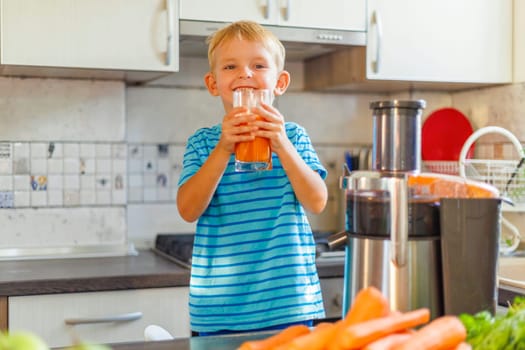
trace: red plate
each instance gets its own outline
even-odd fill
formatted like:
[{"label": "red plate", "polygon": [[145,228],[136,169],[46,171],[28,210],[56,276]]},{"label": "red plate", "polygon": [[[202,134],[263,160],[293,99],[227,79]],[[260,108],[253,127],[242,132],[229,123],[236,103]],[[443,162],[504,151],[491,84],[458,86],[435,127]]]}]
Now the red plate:
[{"label": "red plate", "polygon": [[[425,161],[457,161],[463,146],[468,137],[473,133],[473,129],[469,121],[464,114],[453,108],[442,108],[431,113],[422,125],[422,159]],[[466,158],[472,158],[474,151],[474,144],[467,153]]]}]

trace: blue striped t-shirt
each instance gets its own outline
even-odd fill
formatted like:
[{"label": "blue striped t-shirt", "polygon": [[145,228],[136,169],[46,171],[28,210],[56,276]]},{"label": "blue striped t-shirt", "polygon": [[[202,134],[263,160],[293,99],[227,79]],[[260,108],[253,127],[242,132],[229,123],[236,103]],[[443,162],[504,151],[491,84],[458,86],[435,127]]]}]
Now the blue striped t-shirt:
[{"label": "blue striped t-shirt", "polygon": [[[275,325],[325,317],[320,286],[315,263],[315,245],[308,220],[276,155],[272,154],[273,170],[241,173],[234,170],[234,157],[232,156],[208,207],[198,220],[193,252],[190,286],[190,317],[192,330],[199,332],[212,332],[224,330],[255,330]],[[219,141],[222,126],[199,129],[188,141],[184,156],[183,169],[179,182],[180,187],[200,168]],[[287,122],[285,126],[288,137],[307,164],[325,179],[326,171],[319,159],[304,128],[295,123]]]}]

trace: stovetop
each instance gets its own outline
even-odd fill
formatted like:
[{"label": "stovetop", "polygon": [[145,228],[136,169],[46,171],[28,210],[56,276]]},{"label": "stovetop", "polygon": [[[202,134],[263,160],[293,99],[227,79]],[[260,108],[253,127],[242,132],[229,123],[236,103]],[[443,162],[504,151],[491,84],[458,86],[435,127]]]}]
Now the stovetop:
[{"label": "stovetop", "polygon": [[155,246],[153,249],[154,252],[176,263],[181,266],[189,269],[191,266],[192,250],[193,248],[194,234],[175,234],[168,233],[164,234],[157,234],[155,241]]},{"label": "stovetop", "polygon": [[[194,234],[190,233],[161,233],[156,235],[155,243],[155,247],[151,249],[158,254],[181,266],[189,269],[191,266],[191,262]],[[321,264],[332,264],[336,265],[344,263],[345,255],[344,246],[333,250],[329,249],[327,238],[333,233],[327,232],[314,232],[314,237],[316,244],[316,263]]]}]

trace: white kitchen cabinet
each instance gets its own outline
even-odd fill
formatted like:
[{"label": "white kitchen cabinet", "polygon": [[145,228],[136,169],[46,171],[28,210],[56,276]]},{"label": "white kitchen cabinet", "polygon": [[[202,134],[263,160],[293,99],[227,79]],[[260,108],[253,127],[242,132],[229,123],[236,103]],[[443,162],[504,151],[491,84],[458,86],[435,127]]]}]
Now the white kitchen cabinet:
[{"label": "white kitchen cabinet", "polygon": [[178,71],[178,0],[46,0],[1,0],[0,4],[1,8],[0,30],[2,39],[0,43],[0,60],[3,75],[62,75],[70,77],[80,76],[93,77],[125,78],[134,74],[138,76],[142,73],[155,72],[164,74]]},{"label": "white kitchen cabinet", "polygon": [[371,80],[384,80],[477,83],[506,83],[512,81],[512,0],[439,0],[368,0],[367,13],[367,32],[366,77]]},{"label": "white kitchen cabinet", "polygon": [[525,82],[525,0],[514,0],[514,6],[513,10],[514,20],[514,36],[513,40],[514,50],[514,71],[513,82]]},{"label": "white kitchen cabinet", "polygon": [[242,19],[255,21],[261,24],[296,27],[364,31],[366,23],[365,17],[366,9],[366,0],[326,0],[321,3],[317,0],[224,0],[220,1],[204,0],[180,0],[180,18],[186,20],[193,20],[219,22],[231,22]]},{"label": "white kitchen cabinet", "polygon": [[[9,330],[28,330],[42,337],[50,347],[63,347],[72,344],[74,337],[83,341],[93,343],[110,343],[144,341],[144,328],[152,323],[162,327],[176,337],[189,337],[191,333],[189,323],[188,297],[189,287],[173,287],[171,288],[160,288],[80,293],[56,294],[8,297],[8,304]],[[110,321],[115,317],[121,321]],[[79,323],[75,325],[69,325],[65,323]],[[130,320],[125,320],[128,315]]]}]

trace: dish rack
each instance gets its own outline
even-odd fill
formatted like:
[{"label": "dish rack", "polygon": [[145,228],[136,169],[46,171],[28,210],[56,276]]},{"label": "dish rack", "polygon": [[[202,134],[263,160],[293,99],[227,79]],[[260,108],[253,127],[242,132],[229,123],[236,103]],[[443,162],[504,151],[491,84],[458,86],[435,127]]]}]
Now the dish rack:
[{"label": "dish rack", "polygon": [[[525,157],[523,147],[515,136],[506,129],[491,126],[480,129],[471,135],[466,141],[462,148],[458,161],[424,161],[423,166],[424,170],[431,172],[453,175],[457,175],[477,181],[487,183],[497,188],[501,195],[510,199],[517,206],[521,205],[525,206],[525,165],[519,167],[520,163]],[[520,159],[516,160],[488,159],[466,159],[466,154],[474,142],[481,136],[489,133],[498,133],[508,137],[517,149]]]},{"label": "dish rack", "polygon": [[[453,175],[458,175],[465,178],[490,184],[499,190],[500,196],[510,199],[513,204],[511,211],[525,211],[525,167],[523,163],[525,162],[525,153],[523,147],[517,138],[509,131],[501,127],[489,126],[478,130],[471,135],[465,142],[461,150],[458,161],[432,161],[423,163],[423,167],[428,171]],[[497,133],[507,137],[512,142],[519,154],[519,160],[466,159],[467,153],[476,139],[488,133]],[[505,234],[501,230],[500,243],[500,252],[504,254],[512,254],[519,246],[521,239],[521,235],[518,228],[501,215],[501,224],[508,230]]]}]

